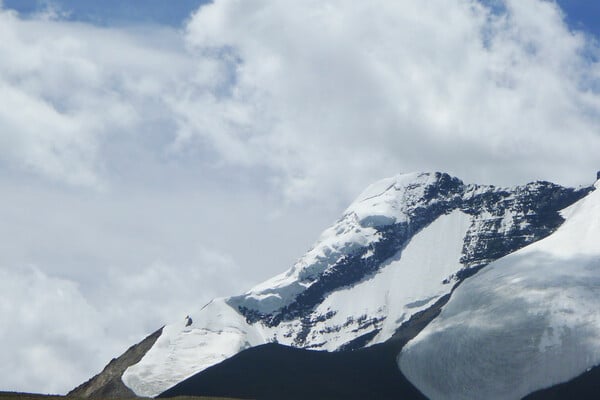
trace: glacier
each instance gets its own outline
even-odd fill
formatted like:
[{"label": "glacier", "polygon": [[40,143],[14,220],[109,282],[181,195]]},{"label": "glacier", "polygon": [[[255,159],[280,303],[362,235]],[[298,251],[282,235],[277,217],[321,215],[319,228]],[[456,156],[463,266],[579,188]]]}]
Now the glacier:
[{"label": "glacier", "polygon": [[566,220],[552,235],[496,261],[471,278],[466,280],[456,289],[438,317],[405,346],[398,357],[398,363],[401,370],[415,386],[431,399],[519,399],[534,391],[567,381],[600,364],[600,261],[600,183],[596,182],[595,191],[562,212]]}]

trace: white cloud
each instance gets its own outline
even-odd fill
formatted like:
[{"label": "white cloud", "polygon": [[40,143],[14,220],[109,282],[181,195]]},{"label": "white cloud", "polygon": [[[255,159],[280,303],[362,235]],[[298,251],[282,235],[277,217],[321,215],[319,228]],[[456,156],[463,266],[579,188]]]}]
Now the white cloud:
[{"label": "white cloud", "polygon": [[14,13],[0,10],[0,91],[0,162],[18,171],[28,171],[56,181],[91,187],[101,187],[105,182],[105,164],[110,164],[111,155],[103,152],[103,143],[107,141],[124,141],[123,137],[136,134],[143,137],[143,131],[160,117],[162,106],[161,95],[171,87],[173,77],[179,76],[189,62],[182,57],[181,42],[176,32],[167,29],[154,31],[130,31],[98,28],[86,25],[45,18],[23,20]]},{"label": "white cloud", "polygon": [[[599,66],[583,53],[595,50],[582,34],[568,30],[555,3],[535,0],[507,1],[507,13],[496,15],[475,1],[391,2],[352,3],[340,1],[271,2],[226,0],[201,8],[190,21],[186,37],[198,54],[210,54],[232,73],[225,95],[207,101],[204,93],[177,110],[185,117],[187,128],[213,143],[223,158],[232,162],[266,164],[282,175],[284,189],[292,196],[337,193],[397,170],[444,169],[470,179],[510,183],[538,178],[552,179],[571,184],[591,181],[600,144],[600,96],[597,89]],[[216,129],[200,129],[207,118]]]},{"label": "white cloud", "polygon": [[0,268],[0,288],[2,295],[0,302],[0,324],[4,327],[0,331],[0,338],[4,362],[0,366],[0,371],[3,377],[2,384],[4,390],[26,390],[32,387],[40,391],[50,393],[62,390],[72,384],[73,378],[83,379],[82,372],[89,370],[98,350],[90,346],[89,340],[100,339],[108,349],[116,350],[114,344],[107,340],[100,322],[103,318],[85,300],[74,283],[63,279],[51,278],[36,268],[18,269],[9,269]]},{"label": "white cloud", "polygon": [[0,120],[1,162],[64,182],[98,187],[111,181],[109,169],[115,155],[105,150],[106,143],[127,142],[136,153],[150,137],[161,137],[151,151],[177,159],[197,149],[205,161],[214,165],[263,169],[261,179],[274,185],[289,200],[300,202],[309,199],[320,201],[340,193],[345,201],[370,181],[403,170],[445,170],[465,178],[506,184],[538,178],[552,179],[569,184],[588,182],[599,146],[599,66],[587,55],[598,51],[583,34],[568,30],[557,4],[538,0],[506,1],[506,13],[494,14],[475,0],[419,2],[375,2],[350,4],[342,1],[278,2],[223,0],[202,7],[191,17],[183,38],[178,31],[105,29],[53,19],[23,20],[11,12],[1,11],[0,82],[3,91]]}]

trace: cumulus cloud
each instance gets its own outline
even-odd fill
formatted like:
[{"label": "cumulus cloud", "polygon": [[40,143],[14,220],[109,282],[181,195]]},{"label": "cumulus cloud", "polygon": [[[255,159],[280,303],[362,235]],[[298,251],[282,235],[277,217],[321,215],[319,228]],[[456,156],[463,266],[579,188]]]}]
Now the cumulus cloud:
[{"label": "cumulus cloud", "polygon": [[154,153],[178,158],[197,151],[211,165],[261,169],[262,178],[291,201],[322,200],[340,192],[346,200],[368,182],[400,171],[442,169],[472,179],[511,184],[541,177],[571,184],[587,182],[600,146],[597,49],[589,38],[568,28],[556,3],[536,0],[506,1],[502,10],[491,9],[474,0],[419,2],[351,4],[341,1],[278,2],[222,0],[201,7],[190,19],[183,36],[174,30],[136,32],[37,18],[25,20],[8,11],[0,12],[2,31],[0,83],[3,91],[0,121],[2,148],[0,159],[9,165],[69,183],[92,186],[105,184],[113,155],[105,149],[107,142],[134,142],[133,152],[151,137]]},{"label": "cumulus cloud", "polygon": [[[206,98],[204,92],[178,109],[184,119],[184,136],[198,135],[210,141],[226,160],[241,163],[265,163],[281,174],[283,189],[291,196],[301,196],[333,188],[336,192],[395,170],[446,169],[469,179],[509,183],[542,177],[571,184],[589,182],[600,144],[599,123],[598,63],[589,54],[596,51],[584,35],[569,30],[556,3],[541,1],[506,1],[504,12],[493,11],[476,1],[376,2],[351,4],[341,1],[272,2],[226,0],[200,8],[187,27],[187,40],[196,52],[221,63],[220,71],[231,71],[221,96]],[[212,112],[212,124],[219,129],[203,129],[203,109]]]},{"label": "cumulus cloud", "polygon": [[104,184],[106,164],[112,159],[103,149],[104,142],[116,140],[124,141],[123,137],[144,130],[159,118],[156,111],[162,109],[160,95],[170,87],[172,76],[179,76],[187,63],[178,52],[180,42],[175,33],[167,29],[149,32],[128,32],[123,30],[98,28],[81,24],[64,22],[59,19],[43,17],[22,20],[14,12],[0,10],[0,60],[0,89],[2,93],[0,100],[0,162],[18,171],[28,171],[59,182],[98,188]]},{"label": "cumulus cloud", "polygon": [[[9,269],[0,268],[0,288],[2,295],[0,302],[0,322],[3,328],[0,333],[4,361],[1,366],[3,390],[27,390],[32,387],[44,392],[54,393],[72,384],[72,376],[83,378],[80,371],[90,370],[93,349],[87,341],[91,339],[100,339],[110,348],[114,349],[114,343],[105,340],[102,334],[101,317],[86,301],[74,283],[69,281],[50,277],[36,268],[20,269],[13,268]],[[52,381],[48,379],[49,371],[52,371]]]}]

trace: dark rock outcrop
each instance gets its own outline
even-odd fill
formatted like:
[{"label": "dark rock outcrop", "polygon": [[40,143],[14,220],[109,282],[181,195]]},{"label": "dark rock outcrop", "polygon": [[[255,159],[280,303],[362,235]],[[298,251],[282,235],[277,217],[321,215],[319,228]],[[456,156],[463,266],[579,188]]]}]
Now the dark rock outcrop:
[{"label": "dark rock outcrop", "polygon": [[523,400],[562,400],[566,399],[589,400],[597,400],[600,396],[600,366],[596,366],[577,377],[567,382],[553,386],[549,388],[543,389],[526,396]]},{"label": "dark rock outcrop", "polygon": [[77,387],[66,395],[70,397],[98,399],[100,398],[109,399],[115,399],[132,398],[139,397],[125,385],[120,378],[128,367],[139,362],[160,336],[163,328],[160,328],[137,344],[130,347],[127,351],[117,358],[111,360],[107,366],[99,373],[86,382]]}]

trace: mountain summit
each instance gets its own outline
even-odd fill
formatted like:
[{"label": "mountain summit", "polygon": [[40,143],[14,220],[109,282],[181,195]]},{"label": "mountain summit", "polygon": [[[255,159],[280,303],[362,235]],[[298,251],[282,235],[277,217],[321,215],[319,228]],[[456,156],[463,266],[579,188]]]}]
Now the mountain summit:
[{"label": "mountain summit", "polygon": [[[468,330],[461,307],[477,316],[476,304],[454,299],[469,298],[473,290],[483,298],[492,301],[484,292],[495,293],[506,281],[483,278],[523,268],[510,261],[527,254],[531,244],[545,238],[546,248],[557,248],[577,230],[592,250],[595,244],[583,222],[573,225],[571,218],[584,219],[599,209],[591,206],[580,207],[581,202],[596,203],[596,194],[582,199],[596,188],[573,189],[542,181],[509,188],[463,183],[460,179],[437,172],[405,174],[382,180],[368,187],[345,211],[339,220],[323,232],[312,248],[287,271],[258,285],[242,295],[216,299],[179,322],[167,325],[153,336],[152,342],[144,341],[143,357],[133,360],[124,367],[121,378],[125,386],[139,396],[156,396],[175,385],[247,349],[271,343],[309,350],[325,350],[341,353],[384,345],[410,329],[417,336],[405,346],[399,358],[399,368],[420,391],[433,398],[464,398],[440,395],[456,381],[457,388],[465,383],[459,379],[461,372],[437,360],[451,381],[432,381],[426,369],[437,353],[444,354],[441,343],[454,358],[465,360],[452,352],[460,350],[443,341],[432,340],[434,333],[450,340],[443,321],[447,320]],[[593,357],[584,363],[577,363],[546,383],[553,384],[572,378],[599,360]],[[558,264],[559,253],[547,253],[555,262],[539,270],[547,277],[550,270],[567,267]],[[542,387],[540,380],[518,393],[525,394]],[[469,369],[484,371],[489,359],[485,359],[480,366]],[[577,243],[563,250],[570,254],[577,251]],[[433,322],[419,334],[424,325],[423,315]],[[85,384],[88,392],[98,377]],[[488,274],[476,273],[490,264]],[[547,338],[552,346],[556,340],[556,334]],[[493,323],[491,314],[482,324]],[[532,264],[540,260],[527,256]],[[560,279],[548,279],[557,286]],[[585,215],[576,217],[581,207]],[[449,304],[437,315],[449,298]],[[469,337],[467,332],[461,332],[462,337]]]}]

